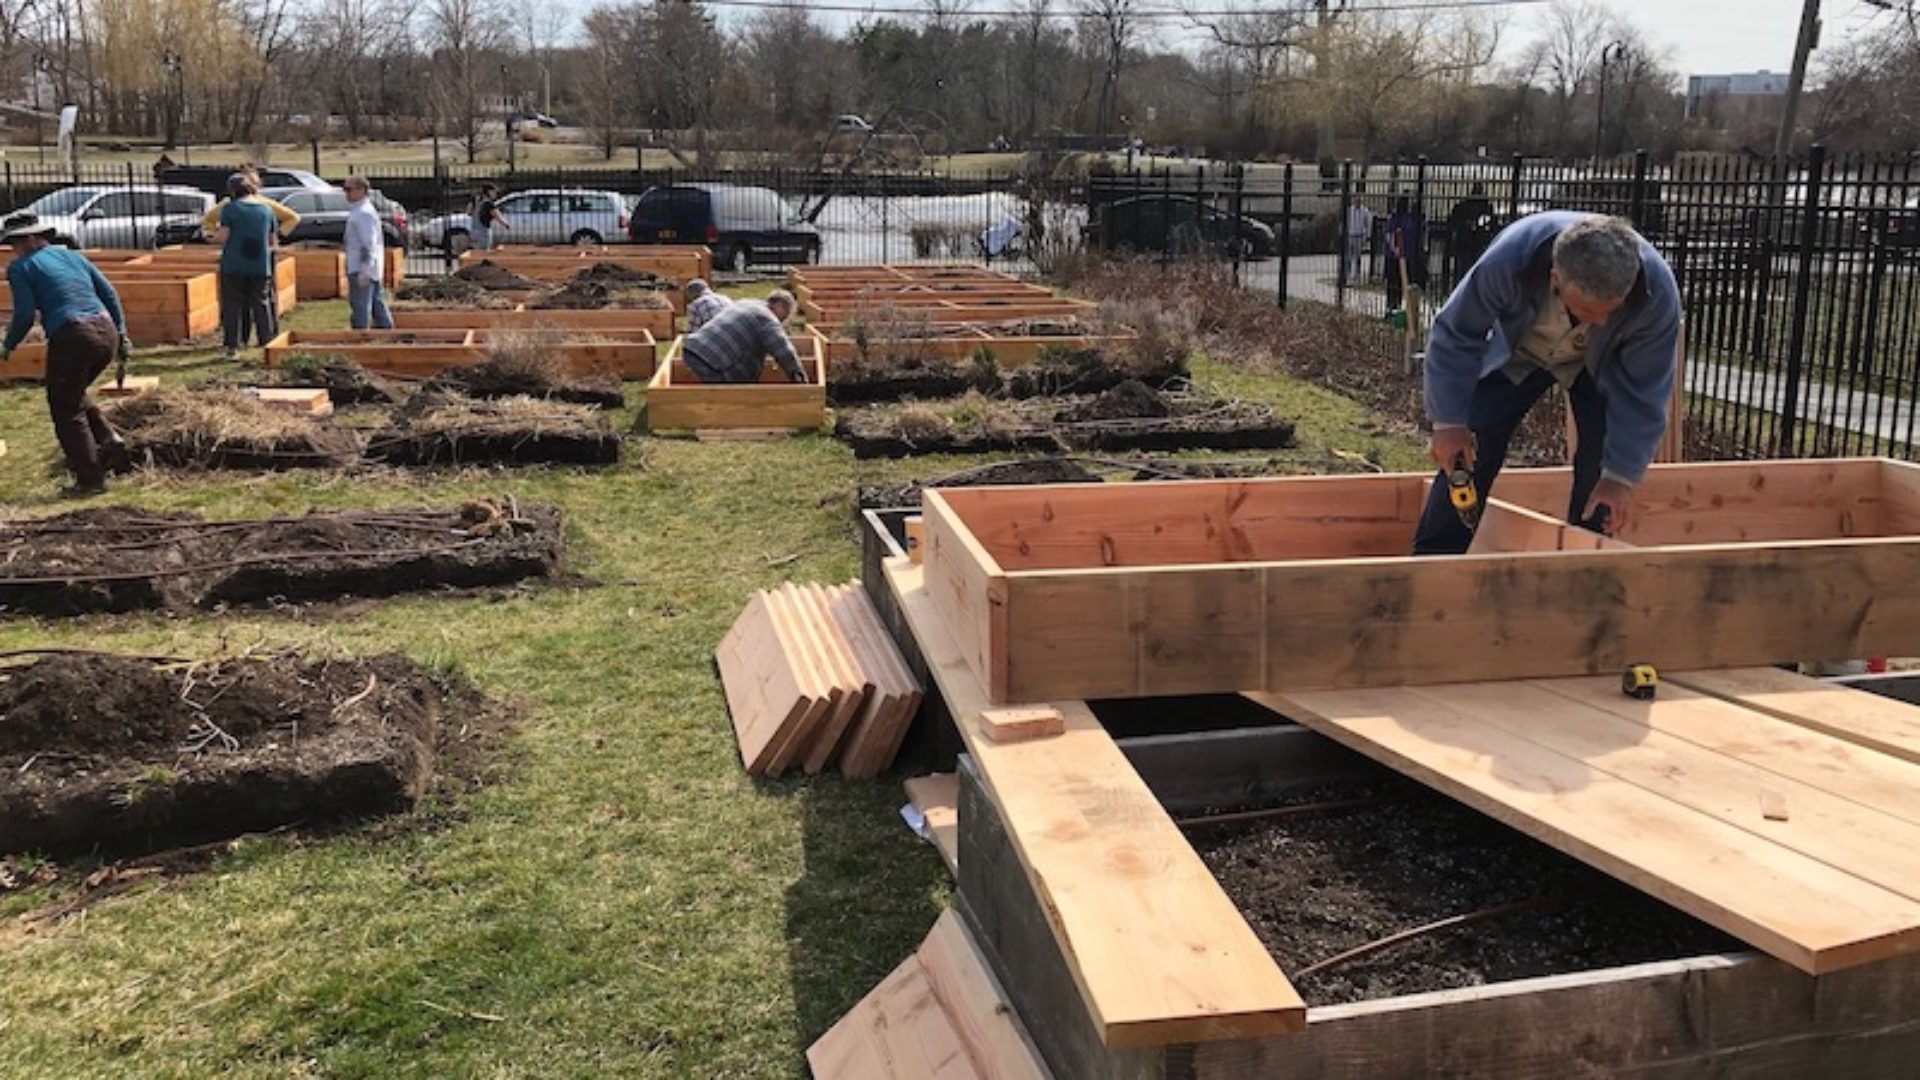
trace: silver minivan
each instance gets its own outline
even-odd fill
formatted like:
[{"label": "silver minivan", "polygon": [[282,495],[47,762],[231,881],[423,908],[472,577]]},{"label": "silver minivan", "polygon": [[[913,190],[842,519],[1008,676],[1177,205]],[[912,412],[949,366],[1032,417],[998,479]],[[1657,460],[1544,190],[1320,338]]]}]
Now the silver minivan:
[{"label": "silver minivan", "polygon": [[112,187],[78,186],[54,191],[24,208],[54,228],[54,242],[81,248],[151,248],[163,231],[172,232],[185,225],[196,224],[215,201],[211,195],[194,188],[137,184]]}]

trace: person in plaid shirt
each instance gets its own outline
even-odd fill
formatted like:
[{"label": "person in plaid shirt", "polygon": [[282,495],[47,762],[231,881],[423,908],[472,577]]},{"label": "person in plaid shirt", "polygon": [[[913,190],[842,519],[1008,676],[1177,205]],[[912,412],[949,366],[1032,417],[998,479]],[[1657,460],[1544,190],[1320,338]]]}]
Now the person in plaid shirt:
[{"label": "person in plaid shirt", "polygon": [[686,363],[703,383],[757,383],[765,361],[770,357],[794,383],[805,383],[808,379],[783,325],[795,310],[795,297],[784,289],[775,289],[764,302],[747,300],[730,303],[701,327],[685,336],[682,352]]}]

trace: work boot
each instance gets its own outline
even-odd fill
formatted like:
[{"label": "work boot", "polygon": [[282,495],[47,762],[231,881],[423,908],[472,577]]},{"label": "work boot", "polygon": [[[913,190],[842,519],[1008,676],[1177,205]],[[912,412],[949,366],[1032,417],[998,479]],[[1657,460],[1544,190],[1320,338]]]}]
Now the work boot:
[{"label": "work boot", "polygon": [[115,434],[99,442],[98,449],[100,460],[107,472],[116,474],[130,471],[132,467],[131,455],[127,444],[123,437]]},{"label": "work boot", "polygon": [[83,482],[77,481],[62,488],[60,494],[62,498],[73,499],[83,499],[105,494],[107,490],[104,480],[89,482]]}]

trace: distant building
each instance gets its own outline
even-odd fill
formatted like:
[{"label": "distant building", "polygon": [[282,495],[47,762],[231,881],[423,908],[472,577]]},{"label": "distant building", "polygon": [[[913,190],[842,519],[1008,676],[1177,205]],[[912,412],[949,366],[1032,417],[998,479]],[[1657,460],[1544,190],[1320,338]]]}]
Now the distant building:
[{"label": "distant building", "polygon": [[1775,108],[1788,92],[1789,76],[1762,70],[1758,72],[1717,75],[1697,75],[1689,77],[1685,116],[1689,119],[1706,117],[1729,119],[1733,113],[1748,114]]}]

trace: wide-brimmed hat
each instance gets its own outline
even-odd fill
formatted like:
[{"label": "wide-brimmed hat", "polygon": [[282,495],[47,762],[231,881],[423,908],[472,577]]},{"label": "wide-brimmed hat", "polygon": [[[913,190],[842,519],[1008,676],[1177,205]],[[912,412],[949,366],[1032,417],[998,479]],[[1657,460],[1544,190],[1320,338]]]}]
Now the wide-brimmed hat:
[{"label": "wide-brimmed hat", "polygon": [[37,215],[29,212],[21,212],[7,216],[0,224],[0,242],[10,243],[16,240],[37,236],[51,236],[57,231],[54,225],[41,222]]}]

